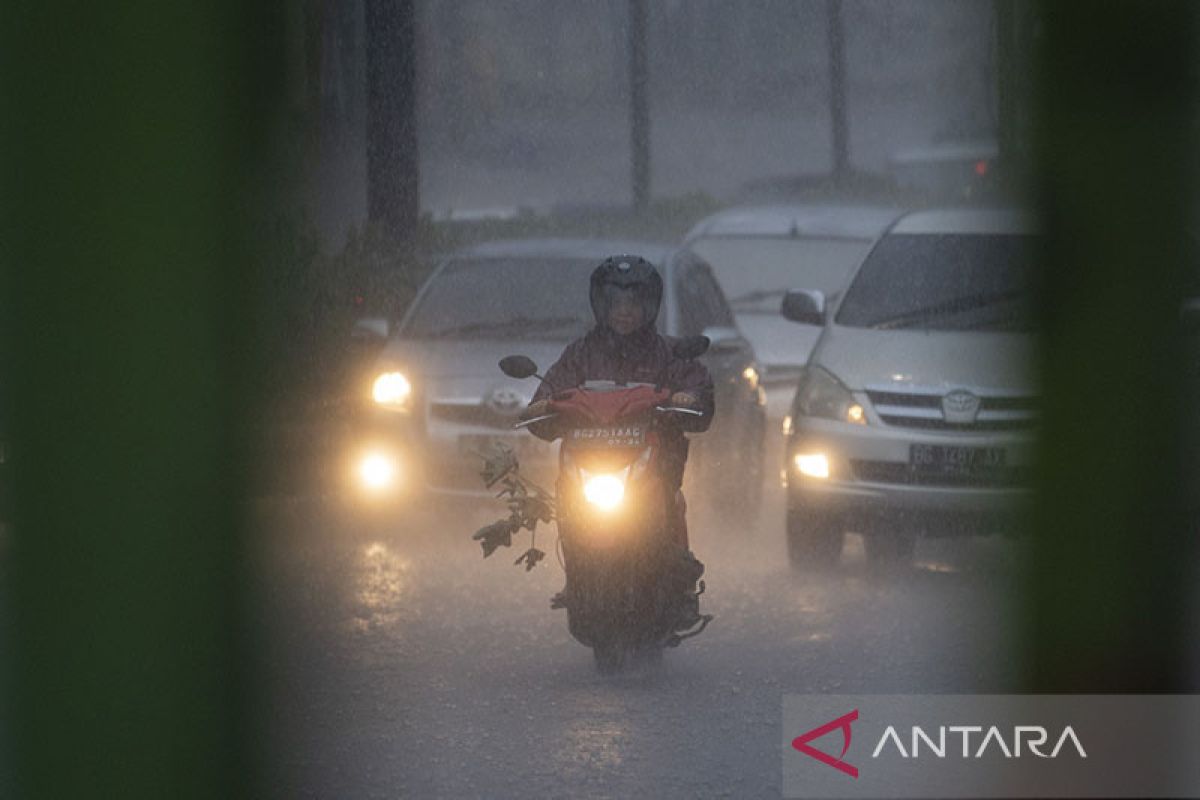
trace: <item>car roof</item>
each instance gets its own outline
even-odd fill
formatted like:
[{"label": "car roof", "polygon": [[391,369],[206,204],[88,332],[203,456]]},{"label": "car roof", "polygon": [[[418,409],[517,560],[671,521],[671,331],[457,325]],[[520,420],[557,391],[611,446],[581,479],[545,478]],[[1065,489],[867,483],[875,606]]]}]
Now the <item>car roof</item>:
[{"label": "car roof", "polygon": [[874,239],[886,230],[903,211],[885,206],[806,204],[773,204],[734,207],[713,214],[703,219],[694,226],[684,239],[689,242],[702,237],[801,237]]},{"label": "car roof", "polygon": [[662,244],[642,241],[617,239],[567,238],[529,238],[489,241],[455,251],[449,254],[449,258],[536,258],[553,257],[592,260],[598,263],[608,256],[622,254],[639,255],[662,267],[673,249]]},{"label": "car roof", "polygon": [[910,213],[899,219],[891,229],[890,233],[905,234],[1034,234],[1040,231],[1031,212],[1015,208],[971,209],[952,208],[950,209],[928,210]]}]

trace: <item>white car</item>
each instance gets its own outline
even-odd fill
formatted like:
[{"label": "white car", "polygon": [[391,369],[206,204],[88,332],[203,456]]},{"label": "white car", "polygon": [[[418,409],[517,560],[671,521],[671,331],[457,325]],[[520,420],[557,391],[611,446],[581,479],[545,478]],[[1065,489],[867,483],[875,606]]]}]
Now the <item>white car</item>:
[{"label": "white car", "polygon": [[899,215],[899,210],[882,207],[794,203],[729,208],[700,220],[687,235],[684,243],[712,266],[736,317],[738,327],[753,344],[768,402],[767,411],[776,428],[785,414],[795,382],[815,342],[817,332],[790,325],[779,316],[781,300],[790,287],[799,286],[822,290],[828,297],[840,290],[880,236]]},{"label": "white car", "polygon": [[893,561],[910,558],[917,534],[989,533],[1011,526],[1028,496],[1038,401],[1032,375],[1033,318],[1031,275],[1035,229],[1027,215],[1010,210],[947,210],[914,212],[901,218],[884,234],[856,272],[844,294],[829,309],[820,290],[793,290],[784,299],[783,315],[794,322],[821,326],[820,336],[798,385],[786,426],[787,533],[791,562],[796,566],[832,563],[839,557],[844,531],[861,532],[871,561]]}]

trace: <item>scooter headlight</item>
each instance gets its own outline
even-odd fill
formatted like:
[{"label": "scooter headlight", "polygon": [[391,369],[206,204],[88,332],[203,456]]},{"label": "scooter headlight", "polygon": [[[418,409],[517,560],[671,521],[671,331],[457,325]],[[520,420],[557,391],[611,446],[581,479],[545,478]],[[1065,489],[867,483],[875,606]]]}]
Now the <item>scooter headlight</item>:
[{"label": "scooter headlight", "polygon": [[589,503],[603,511],[611,511],[617,508],[623,501],[625,490],[625,479],[628,469],[622,474],[617,475],[609,474],[601,474],[593,475],[583,472],[583,490],[585,498]]}]

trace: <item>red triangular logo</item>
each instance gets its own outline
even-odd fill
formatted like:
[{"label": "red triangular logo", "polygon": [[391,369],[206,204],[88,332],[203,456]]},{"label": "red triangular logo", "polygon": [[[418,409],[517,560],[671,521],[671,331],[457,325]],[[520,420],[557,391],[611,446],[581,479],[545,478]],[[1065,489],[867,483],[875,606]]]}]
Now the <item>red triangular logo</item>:
[{"label": "red triangular logo", "polygon": [[[858,719],[859,713],[857,709],[851,712],[803,734],[792,741],[793,748],[854,778],[858,778],[859,772],[856,767],[842,760],[849,748],[852,736],[851,724]],[[844,737],[844,743],[840,755],[836,758],[807,744],[831,732],[836,729],[841,729]]]}]

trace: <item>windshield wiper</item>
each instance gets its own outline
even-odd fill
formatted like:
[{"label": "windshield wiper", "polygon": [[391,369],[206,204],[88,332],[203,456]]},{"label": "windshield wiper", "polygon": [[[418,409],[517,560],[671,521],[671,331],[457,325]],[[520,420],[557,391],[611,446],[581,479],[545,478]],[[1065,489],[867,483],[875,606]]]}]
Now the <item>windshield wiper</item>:
[{"label": "windshield wiper", "polygon": [[536,318],[520,316],[504,320],[497,320],[473,323],[436,330],[426,334],[430,338],[450,338],[467,337],[480,334],[494,334],[499,335],[528,332],[543,333],[570,325],[584,325],[577,317]]},{"label": "windshield wiper", "polygon": [[1026,297],[1027,291],[1011,291],[1000,293],[982,293],[960,297],[937,304],[910,310],[898,315],[874,322],[870,327],[876,329],[892,329],[906,327],[913,323],[927,322],[940,316],[974,310]]}]

